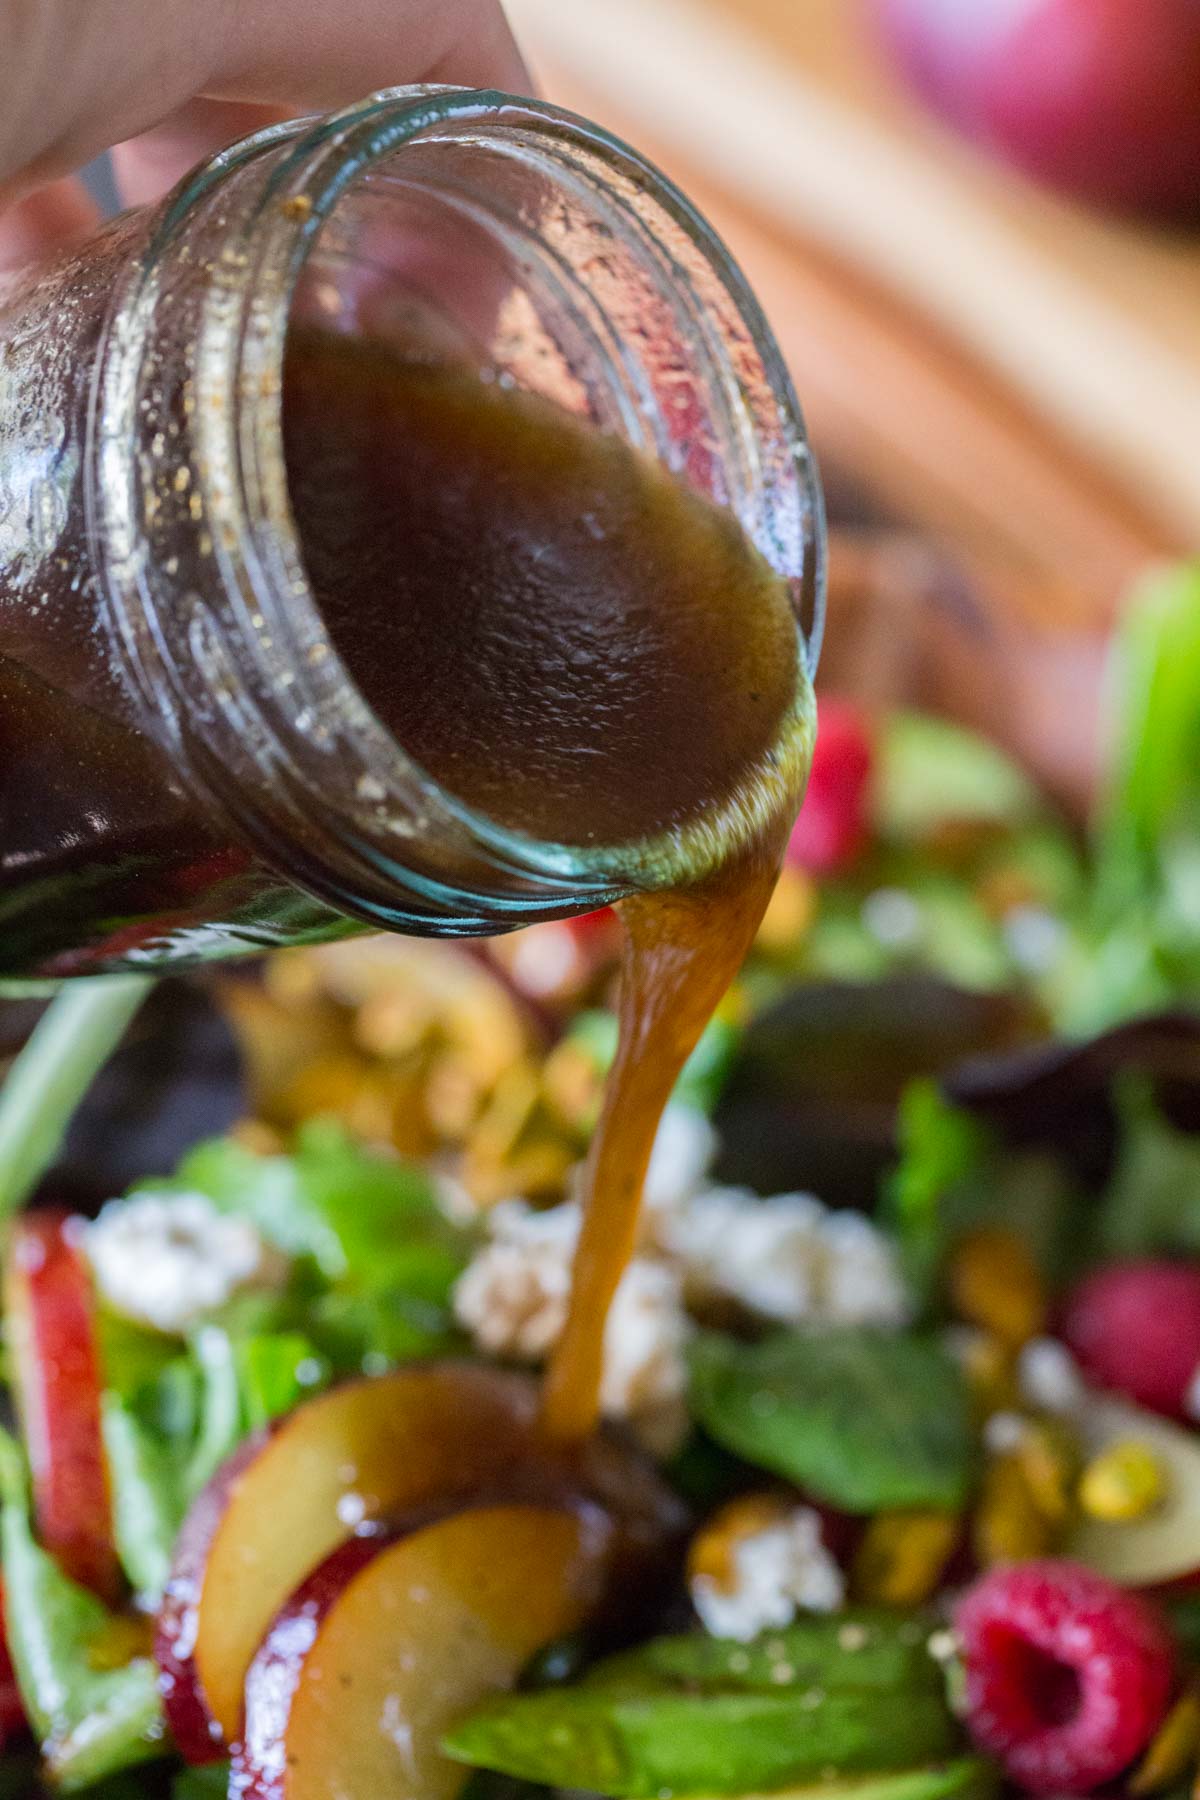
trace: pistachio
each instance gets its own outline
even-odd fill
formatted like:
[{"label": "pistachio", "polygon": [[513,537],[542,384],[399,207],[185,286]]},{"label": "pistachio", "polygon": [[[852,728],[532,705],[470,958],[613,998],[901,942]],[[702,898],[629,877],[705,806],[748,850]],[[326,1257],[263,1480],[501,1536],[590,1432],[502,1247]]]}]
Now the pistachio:
[{"label": "pistachio", "polygon": [[1130,1522],[1146,1516],[1163,1500],[1166,1488],[1162,1467],[1151,1449],[1137,1440],[1127,1439],[1115,1443],[1092,1459],[1085,1467],[1079,1481],[1078,1497],[1081,1508],[1091,1518],[1110,1523]]}]

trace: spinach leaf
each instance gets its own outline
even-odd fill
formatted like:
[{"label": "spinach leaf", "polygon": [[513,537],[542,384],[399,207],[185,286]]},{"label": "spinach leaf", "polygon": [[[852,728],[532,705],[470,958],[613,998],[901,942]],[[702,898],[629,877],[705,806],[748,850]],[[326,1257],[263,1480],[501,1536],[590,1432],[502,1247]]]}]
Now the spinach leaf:
[{"label": "spinach leaf", "polygon": [[743,1795],[816,1780],[828,1767],[847,1773],[900,1768],[949,1754],[958,1736],[942,1696],[933,1692],[903,1693],[812,1688],[784,1693],[665,1690],[657,1686],[644,1693],[584,1687],[493,1699],[460,1722],[444,1741],[447,1752],[456,1759],[529,1780],[632,1800],[650,1800],[662,1794]]},{"label": "spinach leaf", "polygon": [[927,1646],[934,1621],[878,1609],[854,1608],[831,1615],[807,1615],[748,1644],[696,1632],[655,1639],[595,1666],[585,1679],[585,1685],[638,1679],[644,1676],[664,1676],[679,1684],[707,1689],[730,1688],[776,1692],[814,1687],[886,1690],[942,1690],[943,1677]]},{"label": "spinach leaf", "polygon": [[866,1514],[882,1508],[914,1506],[954,1508],[964,1503],[971,1478],[974,1451],[963,1375],[937,1343],[924,1337],[863,1328],[837,1328],[813,1334],[781,1333],[751,1345],[714,1333],[699,1338],[692,1352],[692,1407],[705,1429],[727,1449],[850,1512]]}]

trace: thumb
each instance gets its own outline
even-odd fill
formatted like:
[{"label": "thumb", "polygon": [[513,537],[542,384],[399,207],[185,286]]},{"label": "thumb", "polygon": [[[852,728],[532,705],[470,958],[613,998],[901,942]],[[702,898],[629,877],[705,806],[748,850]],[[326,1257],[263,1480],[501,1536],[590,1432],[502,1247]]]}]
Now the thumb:
[{"label": "thumb", "polygon": [[530,82],[497,0],[317,0],[123,0],[0,0],[0,40],[6,47],[0,70],[0,203],[10,202],[79,166],[111,144],[144,133],[198,95],[299,109],[335,107],[381,86],[432,79],[526,91]]}]

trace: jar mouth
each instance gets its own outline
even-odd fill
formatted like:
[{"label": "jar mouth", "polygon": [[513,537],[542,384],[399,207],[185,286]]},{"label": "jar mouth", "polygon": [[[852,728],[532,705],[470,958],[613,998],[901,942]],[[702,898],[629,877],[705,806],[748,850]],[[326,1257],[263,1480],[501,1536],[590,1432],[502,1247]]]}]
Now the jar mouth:
[{"label": "jar mouth", "polygon": [[[291,784],[365,868],[418,892],[436,909],[460,901],[453,869],[413,860],[418,841],[452,839],[485,875],[486,915],[475,928],[503,926],[506,909],[525,918],[601,905],[636,888],[665,886],[707,872],[740,837],[753,835],[801,781],[813,730],[809,687],[819,653],[824,617],[825,546],[822,492],[791,381],[757,303],[724,244],[669,180],[617,137],[565,110],[492,91],[420,86],[385,90],[328,118],[289,122],[243,141],[186,180],[164,207],[146,262],[152,269],[197,209],[224,200],[231,172],[259,163],[250,205],[231,209],[230,227],[199,322],[195,351],[196,479],[232,609],[216,630],[202,617],[189,626],[189,651],[219,673],[231,632],[258,675],[237,724],[273,743],[287,734]],[[731,440],[742,486],[730,509],[790,587],[804,677],[769,754],[723,802],[652,838],[597,846],[544,842],[500,823],[439,783],[409,755],[371,706],[323,622],[293,512],[283,445],[283,376],[286,340],[299,284],[339,205],[363,178],[420,137],[456,140],[520,141],[522,154],[550,153],[616,181],[632,227],[649,240],[658,218],[669,222],[694,251],[708,290],[703,296],[681,280],[677,294],[727,382]],[[706,309],[717,303],[736,324],[742,363],[735,371]],[[623,424],[642,430],[636,378],[630,377]],[[771,467],[754,466],[759,443],[770,438]]]}]

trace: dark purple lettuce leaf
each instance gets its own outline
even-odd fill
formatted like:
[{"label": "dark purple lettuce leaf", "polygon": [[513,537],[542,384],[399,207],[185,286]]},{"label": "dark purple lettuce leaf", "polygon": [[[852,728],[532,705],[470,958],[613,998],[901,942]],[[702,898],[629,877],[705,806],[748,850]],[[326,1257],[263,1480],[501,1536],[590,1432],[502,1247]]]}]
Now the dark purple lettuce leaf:
[{"label": "dark purple lettuce leaf", "polygon": [[826,983],[800,987],[763,1012],[747,1029],[714,1117],[722,1139],[717,1177],[767,1193],[809,1188],[831,1202],[871,1208],[896,1154],[896,1111],[900,1095],[914,1078],[936,1077],[948,1099],[991,1125],[1012,1147],[1058,1152],[1087,1187],[1100,1187],[1113,1171],[1119,1134],[1112,1090],[1125,1075],[1146,1077],[1166,1118],[1182,1129],[1200,1132],[1200,1014],[1177,1009],[1121,1025],[1087,1041],[1066,1043],[1040,1040],[1038,1023],[1020,1001],[1008,996],[966,993],[931,978],[916,975],[865,985]]},{"label": "dark purple lettuce leaf", "polygon": [[1176,1009],[1126,1023],[1078,1043],[1045,1043],[1007,1052],[969,1055],[943,1073],[941,1084],[948,1099],[991,1124],[1008,1144],[1058,1151],[1090,1185],[1101,1185],[1113,1171],[1120,1130],[1113,1092],[1124,1077],[1141,1076],[1152,1086],[1161,1112],[1180,1130],[1200,1132],[1200,1014]]},{"label": "dark purple lettuce leaf", "polygon": [[226,1131],[248,1110],[240,1058],[234,1037],[206,982],[174,979],[161,982],[136,1016],[123,1043],[99,1075],[75,1115],[60,1155],[43,1183],[42,1196],[88,1212],[138,1181],[172,1172],[186,1148],[200,1140]]},{"label": "dark purple lettuce leaf", "polygon": [[753,1020],[743,1038],[714,1117],[722,1144],[716,1172],[720,1179],[765,1193],[808,1188],[833,1203],[873,1207],[881,1178],[894,1160],[896,1111],[902,1091],[917,1077],[935,1077],[984,1052],[1008,1053],[1031,1038],[1037,1026],[1025,1004],[1009,996],[965,992],[929,976],[913,975],[870,984],[814,983],[798,987]]}]

